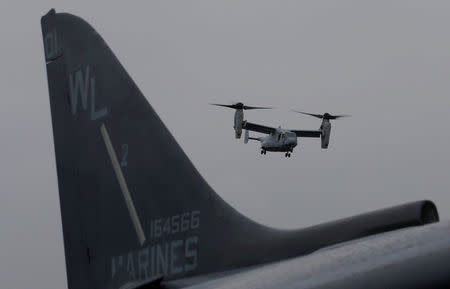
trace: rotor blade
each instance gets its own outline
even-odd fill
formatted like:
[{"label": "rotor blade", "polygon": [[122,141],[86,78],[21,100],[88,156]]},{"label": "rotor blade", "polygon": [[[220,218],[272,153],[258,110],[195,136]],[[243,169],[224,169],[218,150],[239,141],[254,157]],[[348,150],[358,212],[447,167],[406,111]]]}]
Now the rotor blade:
[{"label": "rotor blade", "polygon": [[225,107],[235,109],[242,109],[246,110],[257,109],[272,109],[272,107],[265,107],[247,106],[242,104],[244,103],[239,102],[231,105],[221,104],[213,103],[209,103],[212,105]]},{"label": "rotor blade", "polygon": [[243,108],[245,110],[260,109],[272,109],[272,107],[264,107],[248,106],[244,105]]},{"label": "rotor blade", "polygon": [[343,114],[341,115],[329,115],[328,119],[336,119],[346,117],[350,117],[350,115]]},{"label": "rotor blade", "polygon": [[314,114],[300,111],[294,110],[292,110],[292,111],[303,114],[308,115],[322,119],[334,120],[340,118],[345,117],[349,117],[350,115],[343,114],[341,115],[332,115],[328,113],[323,114]]},{"label": "rotor blade", "polygon": [[236,105],[230,105],[222,104],[210,103],[211,105],[225,107],[235,109],[237,108]]},{"label": "rotor blade", "polygon": [[307,115],[322,119],[324,116],[320,114],[315,114],[299,111],[295,110],[291,110],[291,111]]}]

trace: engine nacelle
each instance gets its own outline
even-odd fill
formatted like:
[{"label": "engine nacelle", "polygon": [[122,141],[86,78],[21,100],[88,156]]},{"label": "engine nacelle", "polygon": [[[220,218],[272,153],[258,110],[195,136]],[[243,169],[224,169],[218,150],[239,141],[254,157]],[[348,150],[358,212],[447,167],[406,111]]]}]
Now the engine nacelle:
[{"label": "engine nacelle", "polygon": [[323,149],[327,149],[329,144],[330,138],[331,128],[331,124],[329,120],[327,119],[323,119],[322,124],[320,128],[321,132],[321,148]]},{"label": "engine nacelle", "polygon": [[244,141],[245,145],[246,144],[248,143],[249,137],[249,132],[246,128],[245,132]]},{"label": "engine nacelle", "polygon": [[242,129],[244,114],[243,109],[236,109],[234,117],[234,124],[235,136],[237,139],[241,138],[242,133]]}]

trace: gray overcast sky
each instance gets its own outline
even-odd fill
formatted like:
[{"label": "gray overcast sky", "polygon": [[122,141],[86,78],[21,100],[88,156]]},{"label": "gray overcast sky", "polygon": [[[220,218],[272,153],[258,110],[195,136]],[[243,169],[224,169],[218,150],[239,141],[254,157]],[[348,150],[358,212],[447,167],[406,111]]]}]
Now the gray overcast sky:
[{"label": "gray overcast sky", "polygon": [[[201,173],[223,198],[243,213],[264,224],[286,228],[301,227],[399,203],[426,198],[436,202],[442,218],[450,217],[449,173],[450,159],[448,151],[450,144],[449,122],[450,70],[450,1],[240,1],[145,1],[138,3],[123,1],[119,3],[85,1],[2,1],[0,5],[1,17],[0,92],[0,281],[4,288],[66,288],[63,248],[46,74],[39,18],[54,6],[58,12],[69,12],[85,18],[103,37],[121,61]],[[301,129],[316,129],[321,121],[287,112],[292,108],[315,112],[348,113],[353,117],[334,122],[330,148],[323,152],[318,140],[302,140],[290,160],[275,152],[261,157],[257,143],[244,144],[234,138],[232,126],[233,111],[209,106],[210,102],[228,102],[241,101],[254,105],[273,105],[279,109],[271,111],[253,111],[246,114],[247,119],[265,124]]]}]

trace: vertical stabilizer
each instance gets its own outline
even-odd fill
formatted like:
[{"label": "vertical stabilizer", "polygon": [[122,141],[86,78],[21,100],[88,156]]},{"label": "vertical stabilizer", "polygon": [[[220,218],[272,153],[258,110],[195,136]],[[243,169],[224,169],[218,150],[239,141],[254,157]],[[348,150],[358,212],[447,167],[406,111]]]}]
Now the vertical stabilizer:
[{"label": "vertical stabilizer", "polygon": [[[47,69],[63,227],[69,288],[117,288],[126,282],[163,276],[168,279],[228,268],[231,255],[224,254],[225,249],[244,239],[243,235],[228,240],[231,232],[244,233],[247,227],[262,233],[264,228],[243,217],[219,198],[199,174],[140,91],[98,33],[86,22],[76,16],[51,11],[41,20]],[[249,261],[236,259],[237,263],[244,265]]]}]

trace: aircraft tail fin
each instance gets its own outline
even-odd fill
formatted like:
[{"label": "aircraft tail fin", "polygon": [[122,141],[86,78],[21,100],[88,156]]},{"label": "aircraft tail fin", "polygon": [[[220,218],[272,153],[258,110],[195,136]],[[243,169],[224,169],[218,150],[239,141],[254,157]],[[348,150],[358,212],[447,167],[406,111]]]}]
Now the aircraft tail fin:
[{"label": "aircraft tail fin", "polygon": [[144,283],[163,276],[164,280],[223,270],[235,266],[239,267],[255,263],[255,256],[241,256],[240,248],[249,246],[246,234],[252,234],[257,240],[258,236],[267,234],[267,228],[254,222],[240,214],[220,198],[203,179],[103,39],[87,22],[71,14],[57,13],[52,9],[41,19],[50,101],[67,270],[69,288],[118,288],[122,285],[138,280]]},{"label": "aircraft tail fin", "polygon": [[88,23],[75,16],[51,10],[41,21],[47,70],[63,228],[69,288],[101,288],[100,284],[109,284],[108,288],[118,288],[117,284],[132,280],[142,280],[161,275],[165,278],[188,275],[198,270],[202,236],[208,235],[215,215],[239,215],[217,196],[199,174],[140,91],[101,37]]}]

